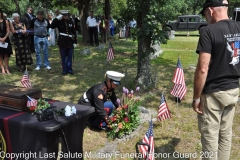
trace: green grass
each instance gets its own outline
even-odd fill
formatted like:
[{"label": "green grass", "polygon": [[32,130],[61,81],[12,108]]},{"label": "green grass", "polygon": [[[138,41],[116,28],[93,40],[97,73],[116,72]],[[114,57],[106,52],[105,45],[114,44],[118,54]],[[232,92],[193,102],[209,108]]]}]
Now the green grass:
[{"label": "green grass", "polygon": [[[197,127],[197,114],[192,110],[191,106],[193,91],[193,75],[195,71],[191,66],[196,66],[198,56],[195,52],[198,40],[198,36],[175,36],[175,38],[168,41],[168,44],[162,44],[163,54],[151,61],[152,69],[152,76],[156,78],[156,84],[151,90],[141,91],[141,95],[146,98],[143,103],[143,106],[156,111],[156,116],[160,100],[161,93],[164,92],[169,108],[172,114],[172,118],[161,122],[154,122],[154,137],[155,153],[172,153],[176,151],[183,153],[199,153],[201,149],[200,136]],[[80,44],[75,50],[75,59],[73,65],[74,75],[61,76],[61,68],[59,52],[57,47],[51,47],[49,53],[49,57],[52,69],[51,71],[44,70],[34,71],[35,65],[29,67],[31,79],[34,88],[41,88],[43,93],[43,97],[56,99],[62,101],[77,103],[80,96],[91,86],[104,80],[104,75],[107,70],[114,70],[128,73],[122,82],[125,87],[133,89],[137,86],[134,82],[137,72],[137,43],[130,40],[120,40],[115,37],[112,41],[115,51],[115,59],[109,63],[106,63],[106,58],[108,43],[103,51],[95,48],[90,48],[92,54],[86,55],[79,54],[81,50],[88,48],[88,45]],[[169,93],[173,85],[172,80],[178,57],[180,58],[184,70],[186,83],[188,91],[186,95],[180,104],[176,104],[173,96]],[[87,128],[85,130],[83,144],[84,151],[96,151],[103,147],[106,143],[111,142],[106,136],[106,132],[94,132]],[[122,153],[135,153],[135,144],[143,138],[148,128],[148,123],[144,123],[142,128],[136,136],[130,140],[119,143],[116,150]],[[0,75],[0,83],[16,85],[21,86],[20,80],[21,80],[23,73],[17,71],[15,64],[15,56],[10,57],[10,67],[11,75]],[[231,160],[237,160],[240,156],[238,149],[240,146],[239,128],[240,118],[238,115],[240,110],[237,106],[236,115],[234,120],[233,133],[233,138],[231,156]],[[123,92],[121,87],[117,89],[118,96]],[[34,62],[36,62],[35,57],[33,53]],[[168,159],[174,159],[171,155]],[[189,159],[193,160],[193,158],[182,158]],[[161,160],[165,158],[157,158]]]}]

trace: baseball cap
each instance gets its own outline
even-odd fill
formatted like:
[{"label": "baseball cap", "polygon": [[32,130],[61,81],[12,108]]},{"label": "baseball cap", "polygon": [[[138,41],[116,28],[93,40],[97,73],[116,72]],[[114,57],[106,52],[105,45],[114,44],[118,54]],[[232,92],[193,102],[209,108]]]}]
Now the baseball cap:
[{"label": "baseball cap", "polygon": [[201,13],[198,13],[203,15],[204,12],[206,8],[211,7],[227,6],[228,6],[229,2],[228,0],[206,0],[203,6],[203,9],[199,12]]}]

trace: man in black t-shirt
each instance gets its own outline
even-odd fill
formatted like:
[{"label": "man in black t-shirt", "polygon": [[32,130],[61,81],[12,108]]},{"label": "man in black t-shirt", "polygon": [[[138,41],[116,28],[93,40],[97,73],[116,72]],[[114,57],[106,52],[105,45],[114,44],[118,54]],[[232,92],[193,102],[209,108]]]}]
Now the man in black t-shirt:
[{"label": "man in black t-shirt", "polygon": [[206,153],[204,159],[209,159],[209,158],[221,160],[228,160],[230,156],[233,118],[235,110],[235,106],[238,100],[239,89],[240,67],[239,59],[240,53],[240,26],[234,21],[229,19],[227,14],[228,8],[228,0],[206,0],[202,10],[200,13],[205,17],[209,25],[203,28],[201,32],[196,52],[199,54],[199,57],[194,79],[194,91],[192,107],[198,114],[198,127],[201,134],[202,151]]}]

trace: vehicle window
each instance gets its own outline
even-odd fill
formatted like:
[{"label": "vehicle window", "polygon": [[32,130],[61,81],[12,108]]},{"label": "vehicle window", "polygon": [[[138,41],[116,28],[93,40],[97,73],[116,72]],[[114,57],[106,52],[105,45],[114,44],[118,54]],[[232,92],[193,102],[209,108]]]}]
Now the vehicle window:
[{"label": "vehicle window", "polygon": [[187,18],[180,18],[180,22],[187,22]]},{"label": "vehicle window", "polygon": [[192,17],[194,18],[189,18],[189,22],[197,22],[197,21],[196,17]]}]

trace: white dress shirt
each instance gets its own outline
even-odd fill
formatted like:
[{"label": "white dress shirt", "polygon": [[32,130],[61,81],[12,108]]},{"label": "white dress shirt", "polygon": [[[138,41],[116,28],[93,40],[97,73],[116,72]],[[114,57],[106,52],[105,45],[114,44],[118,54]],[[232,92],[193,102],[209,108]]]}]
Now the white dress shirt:
[{"label": "white dress shirt", "polygon": [[89,27],[95,27],[99,24],[98,23],[95,17],[91,17],[90,15],[87,19],[86,23],[88,26]]}]

